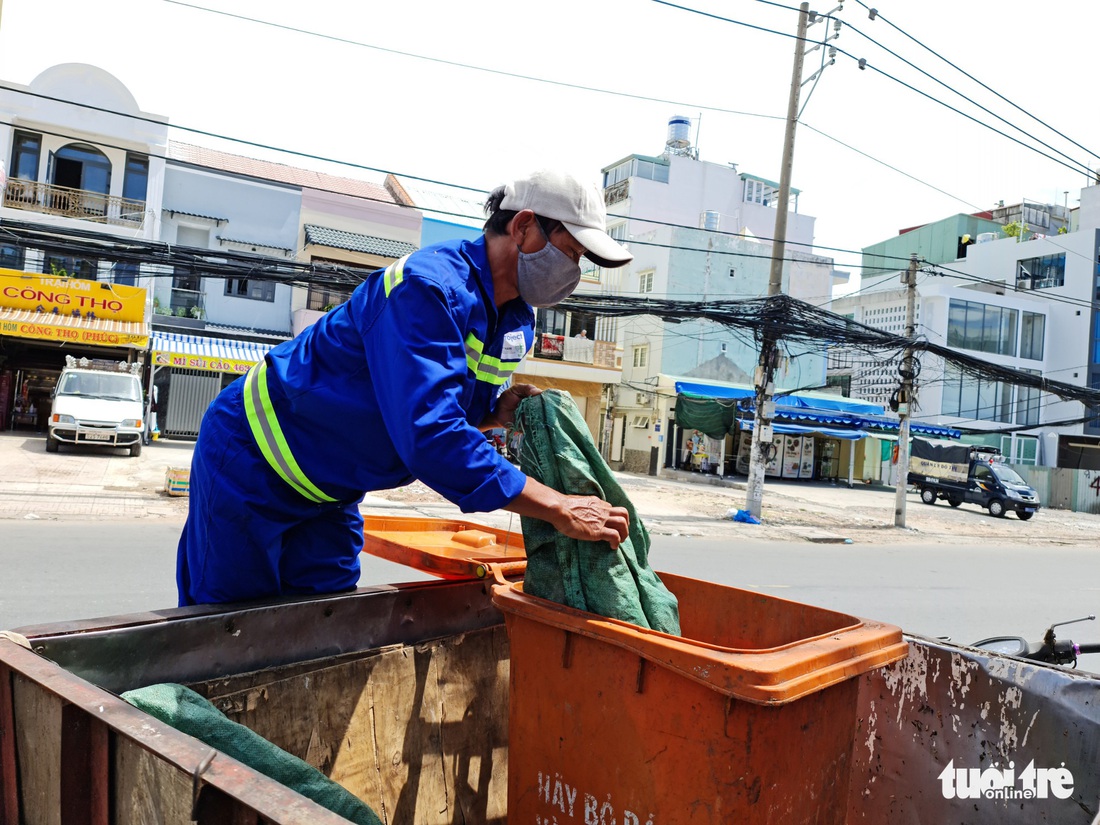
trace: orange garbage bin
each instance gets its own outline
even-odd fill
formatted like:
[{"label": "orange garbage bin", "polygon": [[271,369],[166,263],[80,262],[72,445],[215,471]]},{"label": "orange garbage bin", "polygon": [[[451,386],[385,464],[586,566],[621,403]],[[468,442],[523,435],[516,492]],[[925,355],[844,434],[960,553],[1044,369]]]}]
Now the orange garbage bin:
[{"label": "orange garbage bin", "polygon": [[754,823],[845,823],[859,674],[903,658],[907,649],[899,628],[775,597],[663,573],[661,579],[678,598],[683,636],[676,637],[576,610],[524,594],[521,581],[496,585],[493,600],[505,615],[511,650],[508,780],[510,824],[647,825]]}]

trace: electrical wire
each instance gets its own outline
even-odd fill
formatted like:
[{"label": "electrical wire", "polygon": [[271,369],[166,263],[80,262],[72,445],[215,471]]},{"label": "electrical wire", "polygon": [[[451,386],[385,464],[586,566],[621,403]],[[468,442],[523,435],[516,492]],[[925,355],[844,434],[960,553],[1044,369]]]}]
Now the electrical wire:
[{"label": "electrical wire", "polygon": [[[1011,141],[1077,173],[1084,169],[1088,175],[1093,174],[1087,165],[1074,161],[1080,168],[1075,167],[1026,143],[908,83],[879,68],[865,59],[857,57],[839,46],[832,46],[837,52],[849,58],[863,69],[869,68],[915,93],[932,101],[981,126],[994,132]],[[650,0],[654,2],[711,19],[798,40],[798,36],[693,8],[663,0]],[[1021,128],[1013,126],[1018,130],[1040,143],[1042,142]]]},{"label": "electrical wire", "polygon": [[992,94],[1038,123],[1079,148],[1095,158],[1100,158],[1100,156],[1093,152],[1036,116],[1031,112],[1015,103],[937,52],[915,37],[891,22],[876,9],[871,9],[861,0],[854,0],[869,12],[874,12],[872,19],[880,19],[889,26],[924,49]]},{"label": "electrical wire", "polygon": [[882,44],[847,21],[845,27],[851,29],[864,38],[913,69],[974,106],[1043,146],[1082,168],[1087,175],[1092,173],[1087,164],[1081,164],[1072,157],[1030,133],[1026,129],[1011,122],[971,98],[913,63]]},{"label": "electrical wire", "polygon": [[[306,35],[330,39],[359,46],[426,60],[535,81],[570,86],[576,84],[566,84],[535,77],[488,69],[470,64],[462,64],[407,52],[403,52],[295,27],[285,26],[249,16],[235,14],[175,0],[163,0],[166,2],[209,13],[237,18],[251,23],[285,29]],[[183,126],[173,125],[172,128],[273,151],[294,155],[300,157],[348,166],[378,173],[386,173],[386,171],[378,168],[346,161],[342,161],[314,154],[285,149],[266,144],[229,137],[210,131]],[[81,104],[27,90],[17,89],[0,84],[0,89],[28,94],[50,100],[77,105],[94,110],[162,125],[163,121],[129,113],[117,112],[109,109],[88,104]],[[883,165],[917,182],[969,206],[975,205],[919,179],[844,143],[822,131],[807,125],[813,131],[843,146]],[[687,11],[691,11],[728,22],[760,29],[766,32],[786,37],[796,37],[783,32],[743,23],[732,19],[709,14],[660,0],[653,1]],[[449,183],[405,173],[391,173],[422,182],[480,192],[484,191],[473,187]],[[591,91],[628,97],[640,98],[656,102],[666,102],[678,105],[690,105],[679,102],[610,91],[593,87],[577,87]],[[785,119],[780,117],[696,104],[689,104],[699,108],[741,115],[779,119]],[[438,214],[467,217],[461,214],[433,210]],[[816,247],[830,251],[843,251],[836,248],[824,247]],[[792,7],[776,3],[771,4],[797,11]],[[851,54],[840,50],[846,56],[855,59]],[[880,73],[886,74],[873,66]],[[855,250],[842,250],[850,252]]]},{"label": "electrical wire", "polygon": [[[351,194],[330,189],[307,187],[327,192],[333,192],[355,199],[378,203],[383,203],[401,208],[413,209],[447,217],[470,218],[467,213],[448,211],[434,208],[428,209],[396,202],[392,200],[376,198],[361,194]],[[745,240],[738,232],[714,230],[705,230],[683,224],[638,216],[629,216],[609,213],[608,218],[621,218],[654,225],[690,230]],[[359,164],[348,164],[364,170],[380,172],[440,186],[487,194],[483,191],[458,184],[448,183],[437,180],[399,173],[391,172]],[[110,112],[100,107],[69,101],[51,96],[11,89],[0,84],[0,89],[20,92],[43,98],[72,104],[81,107],[103,112]],[[813,244],[795,241],[786,241],[789,246],[804,246],[816,249],[862,255],[862,251],[835,247],[817,246]],[[36,132],[66,139],[76,139],[75,135],[36,127]],[[749,253],[721,252],[719,254],[771,259],[772,255],[756,255]],[[151,153],[150,157],[170,162],[187,163],[173,157],[169,154],[160,155]],[[131,148],[100,141],[98,145],[129,152]],[[718,251],[698,248],[664,245],[670,249],[683,249],[687,251]],[[204,133],[221,139],[249,144],[249,142],[210,133]],[[290,154],[301,154],[288,150],[284,150],[262,144],[262,148],[286,152]],[[0,124],[18,128],[23,125],[0,119]],[[807,258],[793,257],[784,257],[783,261],[807,261]],[[319,156],[307,156],[313,158],[335,163],[343,162],[323,158]],[[757,235],[754,240],[763,241],[773,241],[774,239]],[[630,243],[644,245],[648,242],[631,239]],[[878,271],[892,271],[884,266]],[[890,259],[895,256],[878,256],[885,259]],[[907,260],[898,256],[897,260]],[[855,266],[855,264],[842,264],[848,266]],[[865,268],[867,272],[875,268]],[[126,113],[110,113],[123,115]]]},{"label": "electrical wire", "polygon": [[845,55],[862,68],[870,69],[921,96],[1007,139],[1020,146],[1044,157],[1053,162],[1079,174],[1084,170],[1087,175],[1091,176],[1092,172],[1087,165],[1074,161],[1075,166],[1042,151],[999,129],[920,89],[892,75],[863,58],[859,58],[847,51],[839,47],[835,47],[838,53]]},{"label": "electrical wire", "polygon": [[763,114],[701,104],[679,101],[627,92],[613,91],[586,85],[548,79],[536,76],[485,67],[381,46],[249,16],[175,0],[162,0],[163,2],[215,15],[232,18],[247,22],[330,41],[369,49],[385,53],[427,61],[453,67],[543,84],[589,92],[608,94],[641,101],[682,106],[729,114],[766,119],[785,120],[784,116]]},{"label": "electrical wire", "polygon": [[932,343],[922,336],[910,338],[890,334],[783,294],[737,301],[690,302],[591,295],[574,295],[560,305],[564,310],[579,310],[606,316],[651,315],[673,322],[695,319],[704,319],[728,326],[752,330],[758,341],[766,335],[772,338],[819,346],[841,344],[870,351],[900,351],[909,348],[916,353],[930,353],[953,365],[963,374],[1017,386],[1032,387],[1065,399],[1100,407],[1100,390],[1075,385],[985,361],[956,348]]}]

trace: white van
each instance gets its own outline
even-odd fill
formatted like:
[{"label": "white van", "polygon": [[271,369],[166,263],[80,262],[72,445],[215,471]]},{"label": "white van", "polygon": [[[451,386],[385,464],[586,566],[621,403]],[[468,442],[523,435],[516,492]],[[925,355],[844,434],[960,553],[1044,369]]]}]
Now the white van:
[{"label": "white van", "polygon": [[142,388],[136,371],[140,366],[119,362],[114,369],[100,368],[85,359],[78,361],[70,356],[54,390],[46,446],[47,452],[57,452],[60,444],[128,447],[131,456],[140,456],[143,434],[143,403]]}]

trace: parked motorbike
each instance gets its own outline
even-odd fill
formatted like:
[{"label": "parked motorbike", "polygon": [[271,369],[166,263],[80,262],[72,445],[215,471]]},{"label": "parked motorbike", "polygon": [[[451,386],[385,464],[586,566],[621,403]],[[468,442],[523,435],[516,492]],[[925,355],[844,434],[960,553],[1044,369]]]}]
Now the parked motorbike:
[{"label": "parked motorbike", "polygon": [[1053,624],[1047,629],[1041,641],[1031,642],[1020,636],[1004,636],[992,637],[976,642],[969,646],[994,653],[1011,656],[1051,664],[1076,666],[1078,656],[1083,654],[1100,653],[1100,643],[1078,644],[1069,639],[1057,639],[1054,628],[1085,621],[1094,621],[1097,617],[1093,614],[1081,618]]}]

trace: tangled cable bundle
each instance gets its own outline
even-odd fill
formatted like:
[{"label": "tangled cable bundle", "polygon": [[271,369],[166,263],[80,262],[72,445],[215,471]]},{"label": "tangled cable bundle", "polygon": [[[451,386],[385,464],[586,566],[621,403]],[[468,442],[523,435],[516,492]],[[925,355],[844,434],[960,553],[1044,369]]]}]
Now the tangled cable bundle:
[{"label": "tangled cable bundle", "polygon": [[759,343],[766,333],[775,340],[803,345],[813,352],[839,346],[876,354],[881,360],[900,359],[904,350],[910,347],[917,353],[925,352],[941,358],[967,376],[1040,390],[1063,399],[1100,407],[1100,390],[1048,379],[1042,376],[989,362],[948,346],[933,343],[921,337],[911,339],[874,328],[783,294],[773,296],[740,300],[684,301],[597,295],[574,295],[561,304],[564,309],[612,317],[652,315],[670,324],[690,320],[707,320],[738,331],[750,330]]}]

